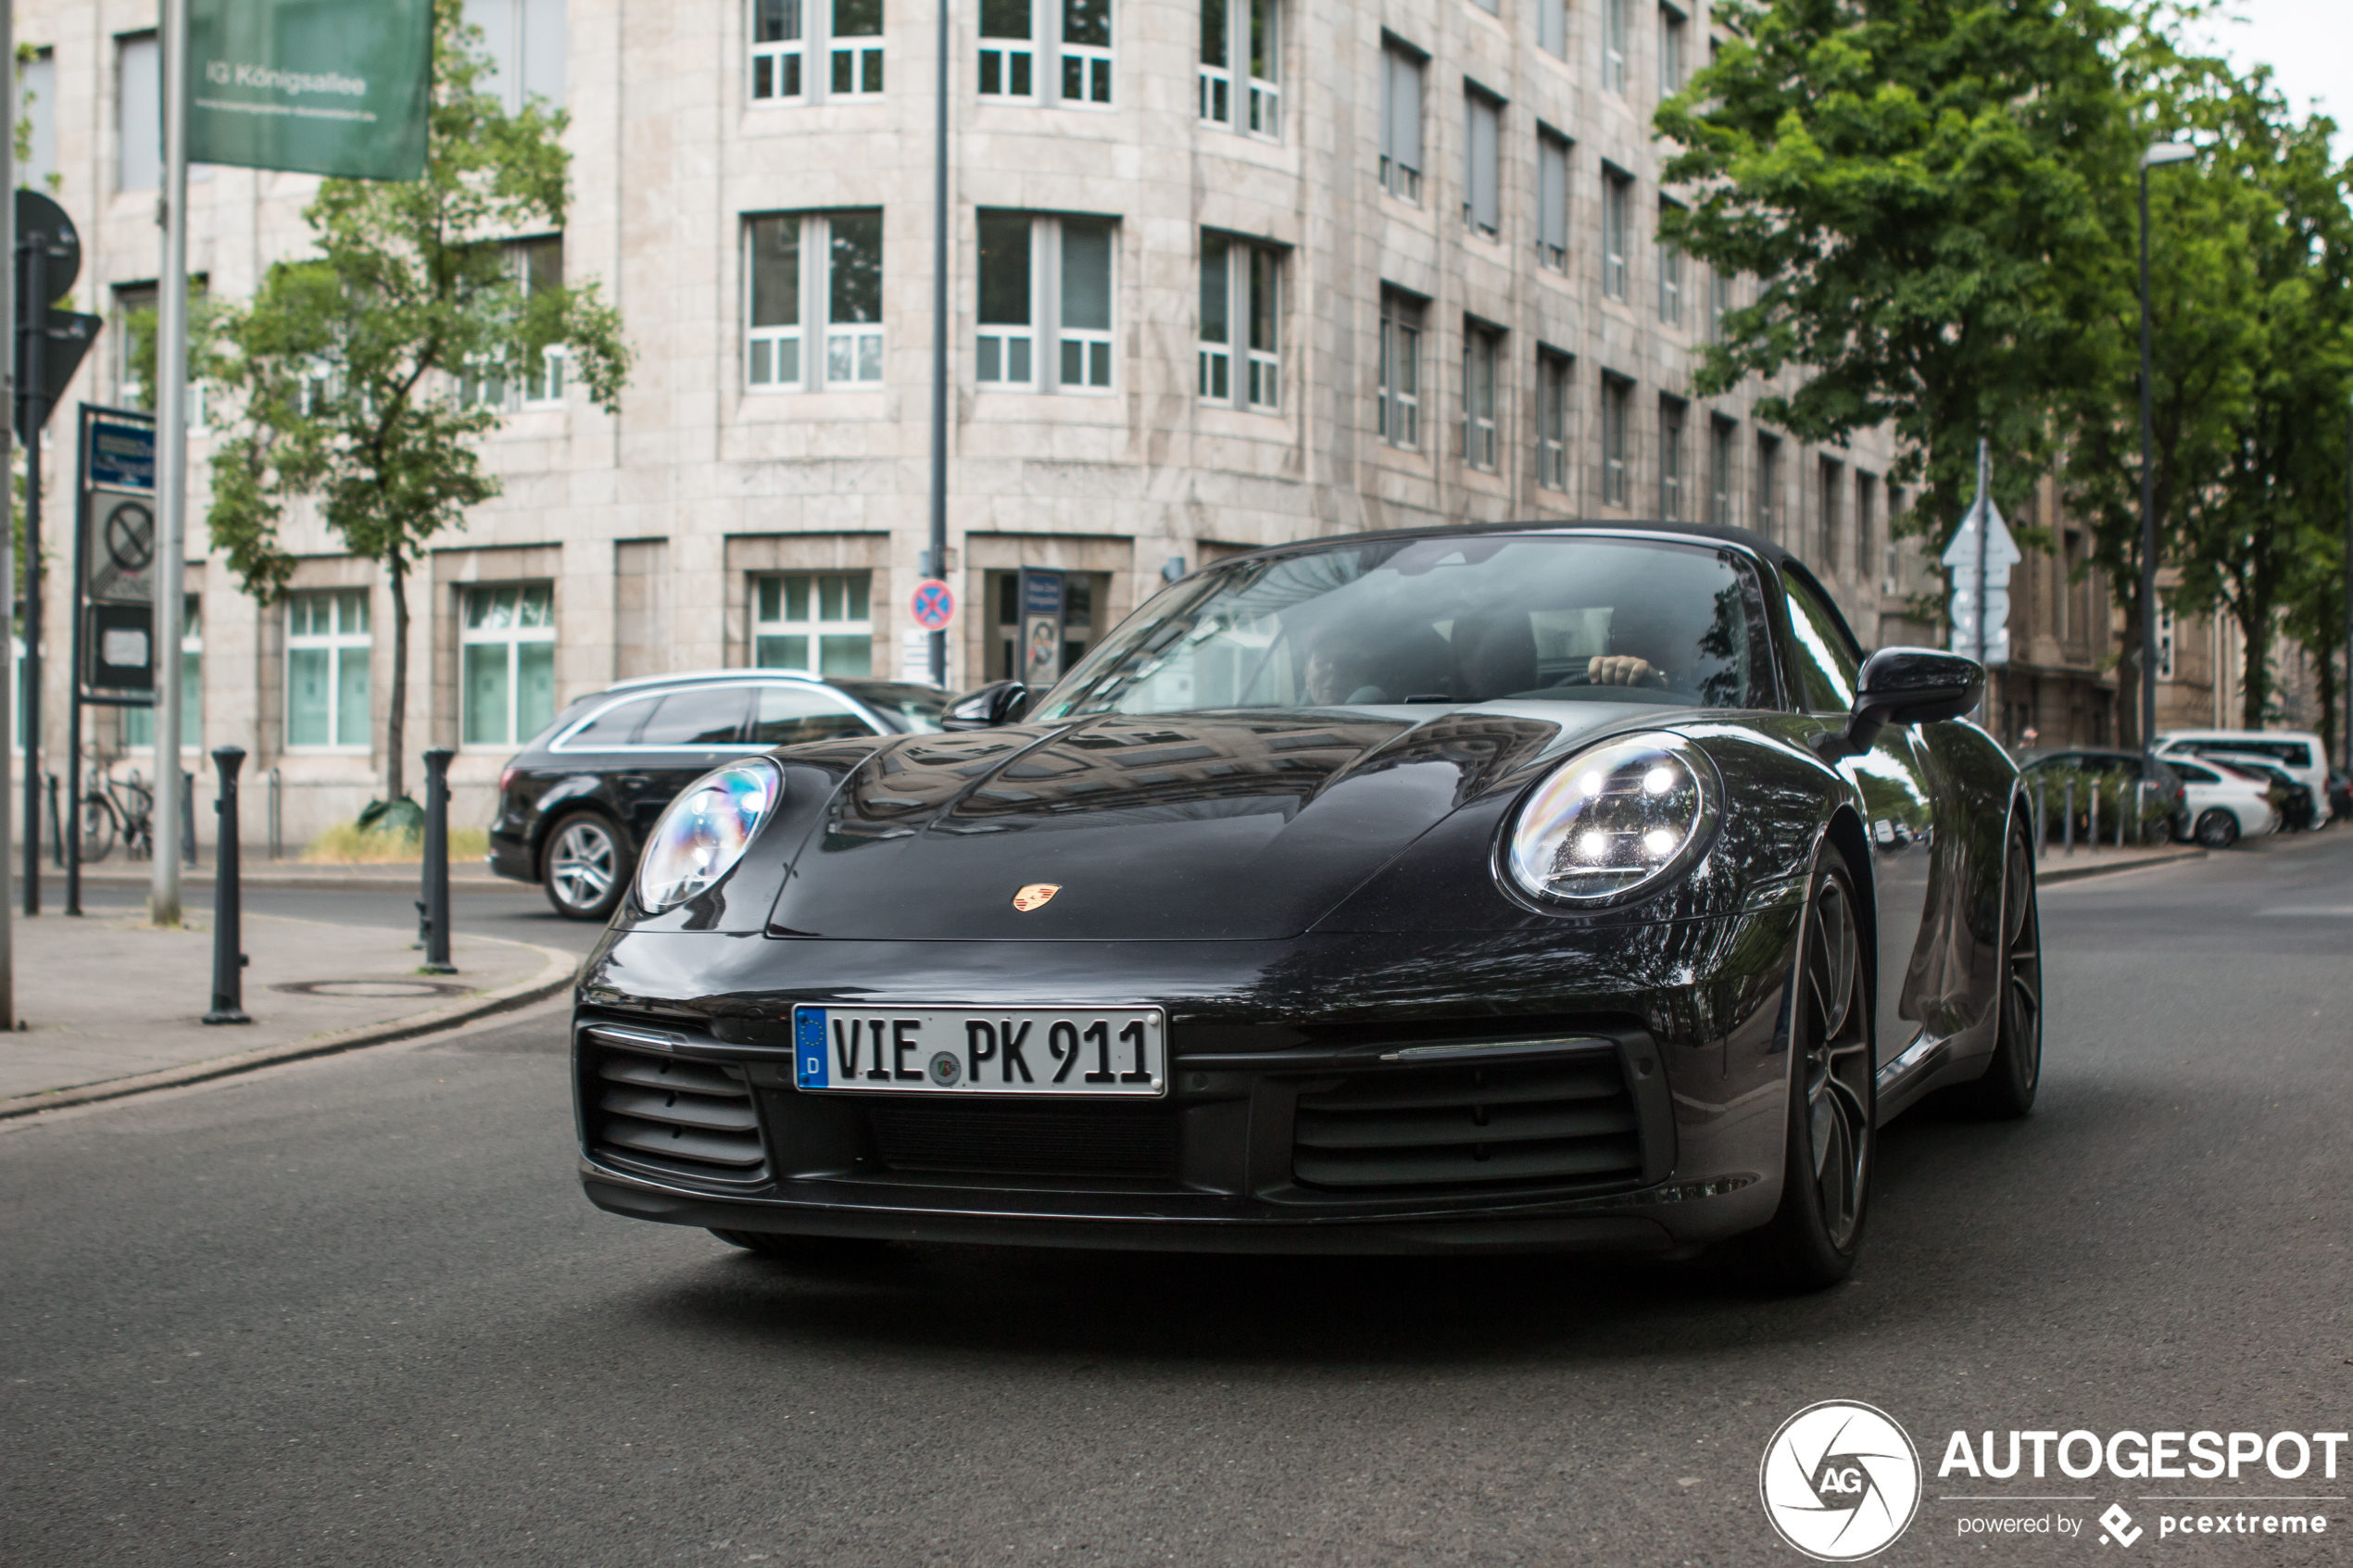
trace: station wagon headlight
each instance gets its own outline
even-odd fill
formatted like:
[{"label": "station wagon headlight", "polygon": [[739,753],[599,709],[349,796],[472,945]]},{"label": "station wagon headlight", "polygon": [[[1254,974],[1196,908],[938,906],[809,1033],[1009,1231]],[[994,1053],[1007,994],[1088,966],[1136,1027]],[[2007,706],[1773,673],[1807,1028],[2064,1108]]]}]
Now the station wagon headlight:
[{"label": "station wagon headlight", "polygon": [[695,782],[668,806],[648,839],[635,876],[638,900],[648,912],[661,912],[713,886],[741,859],[758,830],[781,797],[783,783],[779,770],[766,759],[752,759],[723,767]]},{"label": "station wagon headlight", "polygon": [[1523,803],[1504,848],[1504,870],[1520,891],[1545,903],[1592,906],[1622,899],[1677,873],[1696,858],[1715,821],[1719,782],[1706,756],[1680,735],[1652,732],[1605,742],[1562,763]]}]

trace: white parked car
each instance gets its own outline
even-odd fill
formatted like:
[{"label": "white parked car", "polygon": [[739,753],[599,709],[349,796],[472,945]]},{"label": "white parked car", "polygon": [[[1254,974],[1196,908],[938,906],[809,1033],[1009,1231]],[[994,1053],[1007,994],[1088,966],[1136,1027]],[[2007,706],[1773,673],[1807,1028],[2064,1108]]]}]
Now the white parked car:
[{"label": "white parked car", "polygon": [[2190,837],[2211,849],[2233,846],[2242,835],[2255,836],[2273,831],[2280,824],[2266,782],[2220,764],[2173,753],[2165,761],[2183,782],[2184,801],[2181,821]]},{"label": "white parked car", "polygon": [[2186,755],[2208,757],[2230,752],[2270,759],[2309,790],[2316,804],[2328,801],[2326,756],[2317,734],[2306,732],[2214,729],[2165,732],[2158,734],[2155,750],[2166,758]]}]

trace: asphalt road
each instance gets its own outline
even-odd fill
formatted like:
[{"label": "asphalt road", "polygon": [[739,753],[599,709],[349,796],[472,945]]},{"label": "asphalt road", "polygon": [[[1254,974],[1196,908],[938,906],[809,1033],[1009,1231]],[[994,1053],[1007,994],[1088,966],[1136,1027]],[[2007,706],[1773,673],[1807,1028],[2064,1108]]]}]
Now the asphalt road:
[{"label": "asphalt road", "polygon": [[[1238,1261],[897,1248],[825,1268],[786,1269],[693,1233],[600,1215],[576,1191],[559,1016],[546,1011],[454,1041],[379,1048],[0,1131],[6,1267],[0,1551],[22,1564],[371,1563],[1799,1563],[1762,1518],[1757,1463],[1778,1424],[1817,1399],[1868,1399],[1904,1423],[1929,1465],[1925,1502],[1888,1562],[2058,1562],[2117,1556],[2096,1536],[1961,1538],[1966,1515],[2093,1515],[2120,1500],[2148,1532],[2130,1557],[2236,1563],[2353,1562],[2353,1483],[2331,1481],[1969,1483],[1934,1474],[1954,1429],[2344,1431],[2353,1411],[2353,831],[2046,891],[2051,1045],[2043,1102],[2031,1121],[1994,1127],[1917,1113],[1887,1131],[1869,1257],[1847,1286],[1813,1298],[1760,1298],[1703,1267],[1586,1260]],[[2145,1495],[2320,1494],[2330,1534],[2296,1539],[2158,1538]],[[2020,1488],[2085,1499],[1992,1506],[1947,1497]]]}]

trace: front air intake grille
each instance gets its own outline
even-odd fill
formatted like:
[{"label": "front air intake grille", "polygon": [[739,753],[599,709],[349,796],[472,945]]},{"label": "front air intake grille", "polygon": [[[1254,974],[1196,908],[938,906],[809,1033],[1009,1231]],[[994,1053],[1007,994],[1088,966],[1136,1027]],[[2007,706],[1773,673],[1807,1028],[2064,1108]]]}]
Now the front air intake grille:
[{"label": "front air intake grille", "polygon": [[1534,1062],[1403,1066],[1361,1073],[1328,1088],[1320,1083],[1296,1100],[1293,1173],[1302,1185],[1347,1191],[1634,1183],[1643,1174],[1638,1112],[1614,1050]]},{"label": "front air intake grille", "polygon": [[740,1067],[614,1048],[591,1031],[584,1044],[585,1120],[591,1153],[601,1160],[694,1180],[736,1186],[764,1182],[768,1174],[763,1146],[749,1086]]},{"label": "front air intake grille", "polygon": [[869,1107],[870,1124],[884,1165],[901,1173],[951,1172],[1048,1177],[1174,1180],[1177,1167],[1176,1126],[1166,1108],[1109,1105],[1038,1106],[997,1102],[928,1103],[912,1100]]}]

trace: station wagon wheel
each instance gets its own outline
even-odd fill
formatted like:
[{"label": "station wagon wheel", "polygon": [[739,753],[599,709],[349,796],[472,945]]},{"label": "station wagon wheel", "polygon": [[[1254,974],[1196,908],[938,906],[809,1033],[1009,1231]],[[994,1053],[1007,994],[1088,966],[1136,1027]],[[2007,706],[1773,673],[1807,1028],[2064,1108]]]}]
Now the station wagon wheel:
[{"label": "station wagon wheel", "polygon": [[1825,845],[1816,866],[1792,972],[1788,1018],[1791,1074],[1782,1198],[1772,1222],[1748,1242],[1760,1271],[1774,1284],[1799,1289],[1820,1289],[1839,1282],[1852,1269],[1867,1219],[1876,1141],[1875,1062],[1869,979],[1851,876],[1839,852]]},{"label": "station wagon wheel", "polygon": [[584,810],[562,819],[549,834],[544,863],[543,881],[547,898],[557,912],[570,919],[600,921],[609,917],[620,898],[624,871],[618,835],[604,817]]},{"label": "station wagon wheel", "polygon": [[2024,836],[2013,834],[2006,867],[1999,1015],[1995,1047],[1984,1075],[1955,1092],[1973,1111],[1998,1119],[2017,1119],[2030,1112],[2037,1094],[2043,1051],[2044,990],[2038,902],[2032,859]]},{"label": "station wagon wheel", "polygon": [[2240,835],[2239,824],[2232,812],[2213,807],[2198,817],[2194,835],[2200,845],[2211,849],[2227,848],[2233,846]]}]

